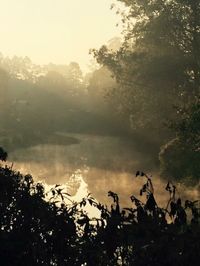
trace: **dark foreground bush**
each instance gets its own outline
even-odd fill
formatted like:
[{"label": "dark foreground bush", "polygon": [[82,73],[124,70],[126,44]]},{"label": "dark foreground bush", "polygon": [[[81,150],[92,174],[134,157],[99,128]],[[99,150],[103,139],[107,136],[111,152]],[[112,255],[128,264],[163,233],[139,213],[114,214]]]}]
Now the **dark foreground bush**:
[{"label": "dark foreground bush", "polygon": [[[57,185],[46,194],[43,184],[33,182],[33,178],[29,175],[23,175],[7,166],[0,166],[0,265],[5,266],[54,265],[60,266],[65,265],[79,266],[84,265],[94,266],[121,265],[150,265],[154,266],[158,265],[169,266],[199,265],[200,259],[200,234],[198,201],[186,201],[183,206],[180,198],[176,199],[176,188],[168,182],[166,189],[169,193],[169,200],[166,209],[160,208],[155,201],[153,184],[150,178],[142,172],[137,172],[137,176],[145,177],[146,181],[139,194],[146,194],[146,202],[142,203],[136,196],[131,196],[133,208],[120,208],[118,195],[110,191],[107,195],[112,198],[113,202],[110,210],[96,201],[89,195],[79,203],[71,202],[70,196],[62,191],[61,187]],[[99,209],[99,218],[90,219],[83,209],[88,203]]]}]

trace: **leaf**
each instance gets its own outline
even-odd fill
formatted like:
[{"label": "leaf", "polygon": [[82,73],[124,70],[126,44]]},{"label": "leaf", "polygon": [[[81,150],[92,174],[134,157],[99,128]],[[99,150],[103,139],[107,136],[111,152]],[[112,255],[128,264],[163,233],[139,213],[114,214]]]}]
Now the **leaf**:
[{"label": "leaf", "polygon": [[171,202],[170,204],[171,212],[170,210],[170,215],[173,216],[176,214],[177,207],[175,203],[173,202]]},{"label": "leaf", "polygon": [[170,183],[168,182],[166,187],[165,188],[166,191],[169,191],[170,187]]},{"label": "leaf", "polygon": [[64,192],[61,194],[66,195],[71,197],[71,194]]},{"label": "leaf", "polygon": [[140,171],[137,171],[136,173],[136,177],[140,175]]},{"label": "leaf", "polygon": [[123,208],[123,209],[128,211],[132,213],[133,211],[134,213],[134,209],[130,208]]},{"label": "leaf", "polygon": [[93,205],[93,201],[90,199],[88,199],[89,204],[92,206]]},{"label": "leaf", "polygon": [[152,211],[156,209],[154,208],[158,205],[157,204],[154,197],[152,193],[149,195],[149,196],[145,206],[149,211]]},{"label": "leaf", "polygon": [[82,226],[86,223],[86,219],[85,218],[77,220],[77,223]]}]

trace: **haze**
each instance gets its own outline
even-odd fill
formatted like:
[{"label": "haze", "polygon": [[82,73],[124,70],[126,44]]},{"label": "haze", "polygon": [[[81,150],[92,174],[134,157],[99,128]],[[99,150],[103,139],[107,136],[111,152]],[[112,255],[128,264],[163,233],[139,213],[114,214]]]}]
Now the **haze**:
[{"label": "haze", "polygon": [[52,0],[6,0],[8,1],[0,0],[1,9],[0,10],[0,28],[1,40],[0,51],[6,56],[11,56],[15,55],[22,56],[28,56],[32,59],[34,63],[41,64],[46,64],[50,62],[61,64],[66,64],[71,61],[75,61],[79,63],[83,70],[87,69],[90,59],[88,52],[90,48],[97,48],[113,37],[120,34],[120,28],[116,27],[116,24],[119,20],[115,13],[110,10],[112,0]]}]

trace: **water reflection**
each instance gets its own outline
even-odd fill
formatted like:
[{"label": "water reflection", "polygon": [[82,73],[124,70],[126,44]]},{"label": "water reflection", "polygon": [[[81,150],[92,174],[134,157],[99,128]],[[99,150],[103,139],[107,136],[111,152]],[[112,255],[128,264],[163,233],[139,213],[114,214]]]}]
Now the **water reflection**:
[{"label": "water reflection", "polygon": [[[58,184],[62,184],[66,185],[69,194],[73,195],[74,199],[79,200],[90,191],[98,201],[108,204],[109,200],[107,196],[107,191],[110,190],[119,194],[122,205],[130,205],[130,195],[134,194],[139,196],[139,191],[144,181],[141,177],[135,177],[136,170],[141,170],[153,173],[153,181],[155,188],[157,200],[163,207],[168,195],[165,190],[166,182],[160,179],[156,172],[151,172],[152,170],[148,160],[125,141],[118,138],[76,135],[79,140],[76,144],[68,145],[40,145],[25,149],[21,149],[10,153],[9,159],[14,163],[14,168],[25,174],[29,173],[33,175],[34,179],[45,181],[49,185]],[[179,189],[180,193],[188,194],[189,198],[198,198],[199,193],[197,189],[187,190],[179,184]]]}]

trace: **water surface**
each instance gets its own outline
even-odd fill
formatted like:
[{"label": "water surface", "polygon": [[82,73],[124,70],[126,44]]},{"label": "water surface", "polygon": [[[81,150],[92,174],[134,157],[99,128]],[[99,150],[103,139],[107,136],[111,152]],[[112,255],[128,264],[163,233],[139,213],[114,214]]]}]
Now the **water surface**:
[{"label": "water surface", "polygon": [[[14,168],[24,173],[28,173],[32,174],[35,180],[45,181],[48,185],[59,184],[67,184],[69,194],[75,195],[79,199],[90,191],[94,195],[96,199],[104,203],[110,203],[106,193],[110,190],[119,194],[121,203],[124,205],[130,204],[130,195],[134,194],[139,197],[139,190],[146,179],[139,177],[135,178],[135,171],[141,170],[153,175],[152,179],[155,187],[157,200],[164,205],[168,195],[165,190],[166,182],[160,179],[158,172],[154,167],[150,158],[146,156],[128,140],[117,137],[111,137],[77,134],[56,133],[55,137],[59,144],[52,144],[48,143],[26,148],[15,150],[9,154],[9,160],[14,162]],[[188,195],[194,197],[198,196],[198,190],[187,190]],[[72,139],[73,141],[62,144],[58,137]],[[180,193],[183,189],[178,183]]]}]

